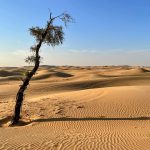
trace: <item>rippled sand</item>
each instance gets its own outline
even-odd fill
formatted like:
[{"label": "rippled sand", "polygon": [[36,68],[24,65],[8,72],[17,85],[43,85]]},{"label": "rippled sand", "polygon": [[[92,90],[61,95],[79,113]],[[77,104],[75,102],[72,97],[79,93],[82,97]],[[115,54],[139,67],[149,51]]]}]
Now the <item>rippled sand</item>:
[{"label": "rippled sand", "polygon": [[25,100],[22,109],[22,118],[20,124],[14,127],[8,127],[14,107],[15,101],[15,95],[21,82],[20,79],[24,74],[26,69],[30,70],[30,67],[18,68],[0,68],[0,149],[16,150],[27,149],[56,150],[150,150],[150,71],[149,73],[150,68],[144,68],[123,66],[87,67],[74,67],[68,66],[60,67],[42,66],[31,82],[25,96]]}]

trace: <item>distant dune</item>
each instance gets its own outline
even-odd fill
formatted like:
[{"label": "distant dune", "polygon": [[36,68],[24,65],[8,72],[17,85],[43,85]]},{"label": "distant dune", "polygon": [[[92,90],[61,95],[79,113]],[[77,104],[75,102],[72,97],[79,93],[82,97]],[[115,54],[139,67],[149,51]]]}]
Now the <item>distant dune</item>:
[{"label": "distant dune", "polygon": [[22,116],[20,124],[14,127],[8,127],[14,107],[15,101],[15,96],[21,82],[20,78],[24,78],[25,71],[31,69],[31,67],[25,67],[21,68],[13,67],[1,67],[0,70],[0,149],[27,149],[68,150],[149,150],[150,146],[150,67],[145,68],[130,66],[90,66],[86,67],[66,66],[42,66],[33,78],[25,95],[25,100],[22,109]]}]

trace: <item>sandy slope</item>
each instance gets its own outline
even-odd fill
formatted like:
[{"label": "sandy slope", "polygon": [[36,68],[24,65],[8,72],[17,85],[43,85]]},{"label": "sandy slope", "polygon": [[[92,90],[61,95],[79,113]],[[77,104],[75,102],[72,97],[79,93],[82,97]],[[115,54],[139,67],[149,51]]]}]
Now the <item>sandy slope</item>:
[{"label": "sandy slope", "polygon": [[93,150],[97,149],[104,150],[148,150],[150,147],[150,75],[149,68],[127,67],[56,67],[42,66],[35,76],[27,92],[22,112],[23,118],[19,126],[13,127],[8,127],[14,105],[16,92],[20,83],[19,78],[22,77],[22,73],[24,70],[30,68],[0,68],[0,145],[0,149],[28,149],[77,150]]}]

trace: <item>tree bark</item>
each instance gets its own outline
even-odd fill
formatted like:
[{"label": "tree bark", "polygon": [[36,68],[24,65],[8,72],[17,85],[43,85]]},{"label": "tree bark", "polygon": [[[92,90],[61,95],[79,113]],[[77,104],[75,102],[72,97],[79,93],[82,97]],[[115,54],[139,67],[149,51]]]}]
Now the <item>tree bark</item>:
[{"label": "tree bark", "polygon": [[24,98],[24,93],[27,87],[28,86],[31,79],[34,74],[35,74],[39,67],[40,61],[39,51],[42,44],[48,32],[51,21],[47,24],[47,27],[45,31],[42,36],[41,40],[39,42],[36,46],[36,51],[35,49],[36,54],[35,61],[35,65],[33,69],[32,70],[32,71],[28,72],[28,75],[27,73],[25,80],[24,78],[23,83],[24,84],[20,85],[20,87],[16,96],[16,102],[14,114],[12,118],[11,125],[14,125],[18,123],[19,122],[21,109]]},{"label": "tree bark", "polygon": [[28,86],[31,79],[34,74],[35,74],[39,67],[39,61],[40,57],[38,53],[38,50],[37,53],[35,65],[31,72],[29,72],[24,80],[22,85],[20,87],[18,92],[16,96],[16,103],[15,108],[14,115],[12,119],[12,123],[11,124],[13,125],[17,123],[19,121],[20,117],[21,108],[24,97],[24,93],[27,87]]}]

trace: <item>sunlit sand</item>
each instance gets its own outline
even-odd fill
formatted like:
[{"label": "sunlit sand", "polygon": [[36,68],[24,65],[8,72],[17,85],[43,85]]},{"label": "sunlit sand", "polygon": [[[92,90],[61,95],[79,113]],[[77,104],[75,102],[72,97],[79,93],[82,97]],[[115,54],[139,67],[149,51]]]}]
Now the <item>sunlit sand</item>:
[{"label": "sunlit sand", "polygon": [[14,107],[15,101],[15,96],[21,82],[20,78],[22,77],[24,71],[31,68],[29,67],[20,68],[10,67],[0,68],[0,149],[24,149],[71,150],[77,150],[81,149],[90,150],[132,150],[148,150],[150,147],[150,71],[149,73],[150,68],[146,68],[123,66],[84,67],[64,66],[60,67],[42,66],[34,77],[29,86],[25,95],[25,100],[22,109],[22,115],[21,122],[16,127],[8,127]]}]

